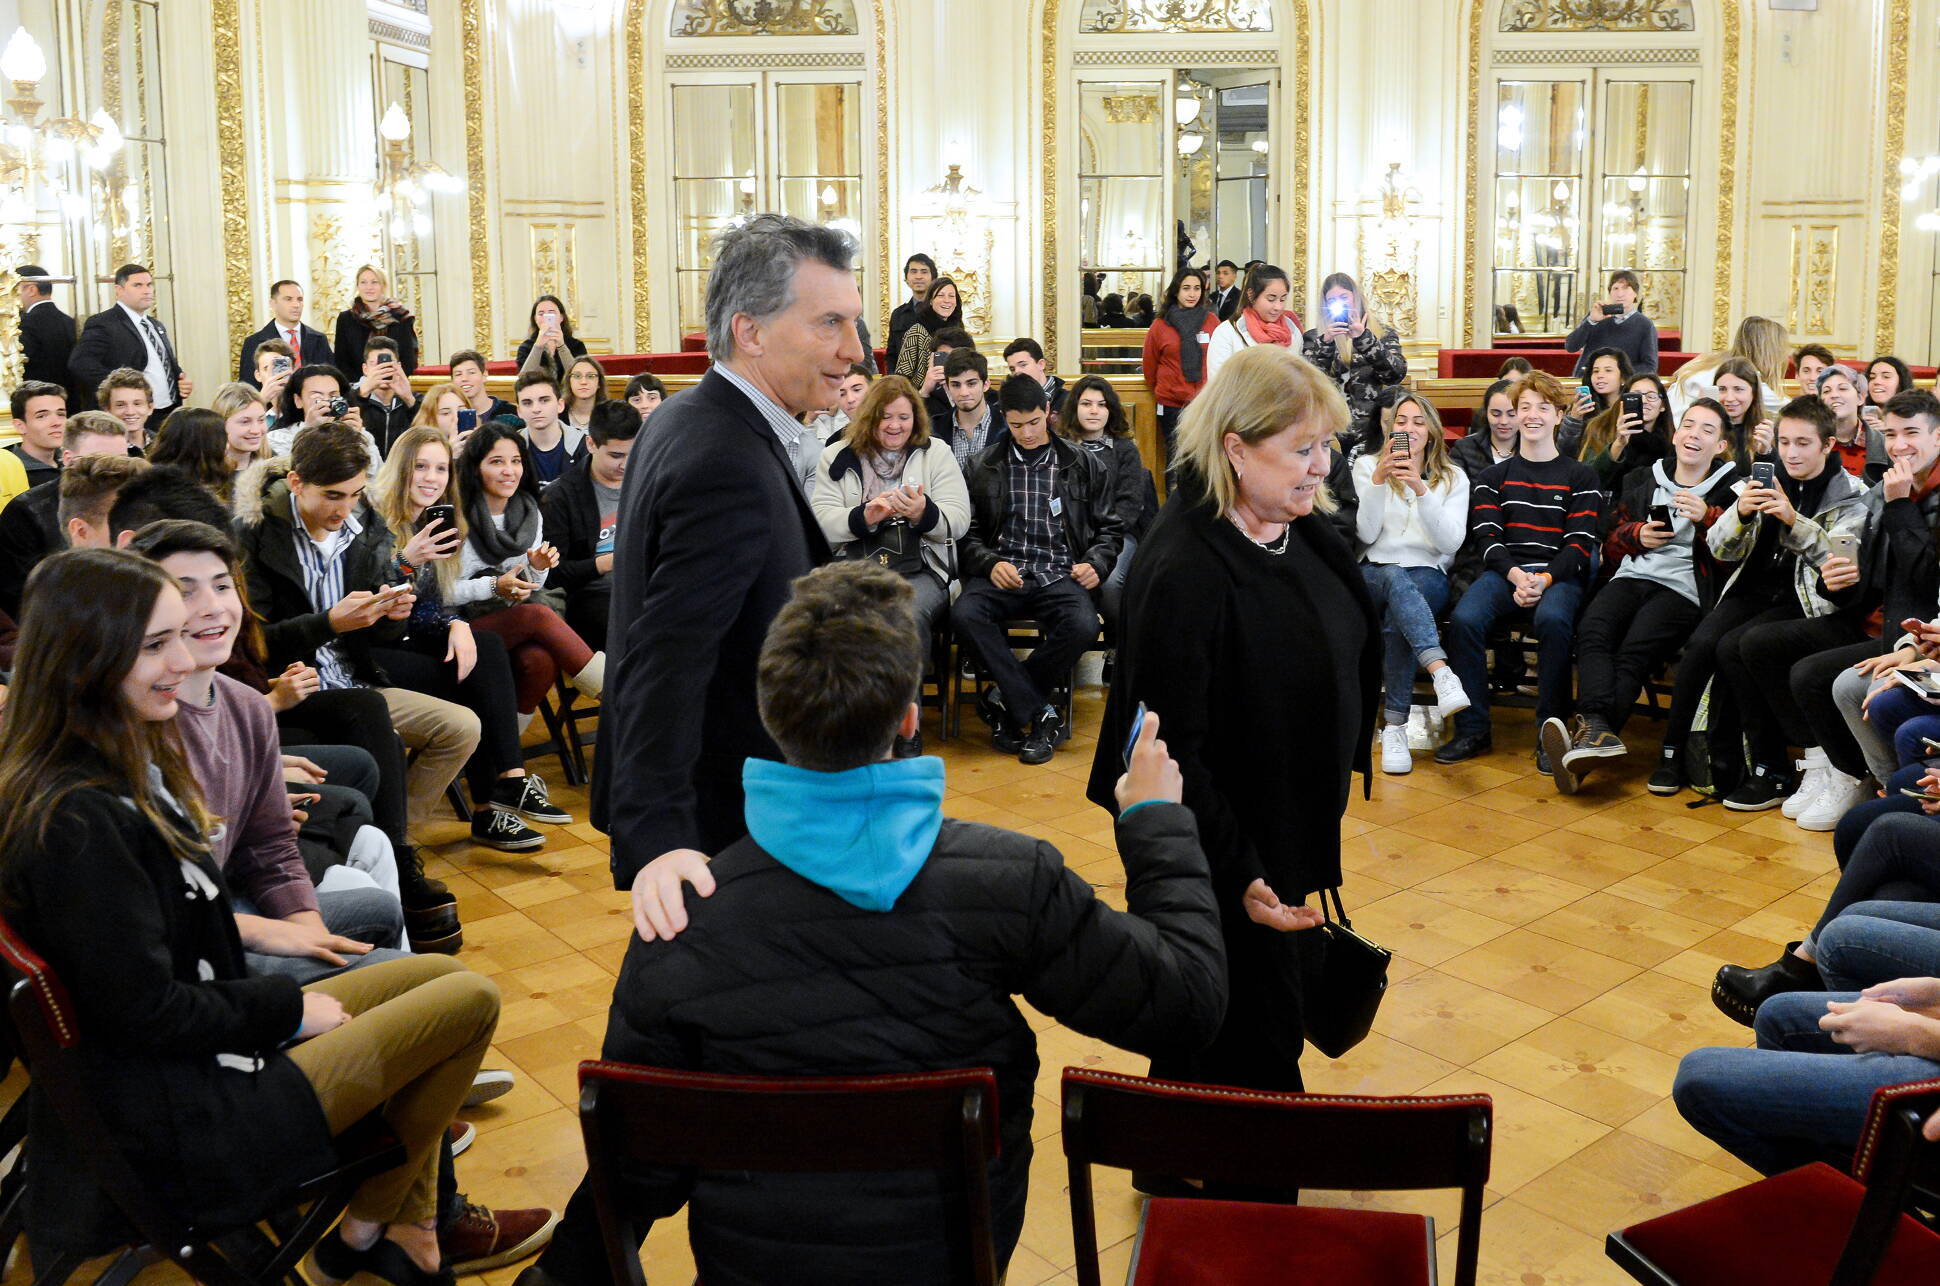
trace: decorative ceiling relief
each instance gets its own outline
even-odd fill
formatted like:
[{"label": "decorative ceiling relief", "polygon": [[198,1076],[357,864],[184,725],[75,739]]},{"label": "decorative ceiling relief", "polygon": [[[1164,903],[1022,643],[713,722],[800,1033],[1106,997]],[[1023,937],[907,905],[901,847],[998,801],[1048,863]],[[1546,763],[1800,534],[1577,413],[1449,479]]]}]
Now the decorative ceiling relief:
[{"label": "decorative ceiling relief", "polygon": [[679,0],[672,12],[670,36],[683,38],[722,36],[855,36],[860,32],[853,0]]},{"label": "decorative ceiling relief", "polygon": [[1695,30],[1692,0],[1505,0],[1501,11],[1500,30],[1504,32],[1687,32]]},{"label": "decorative ceiling relief", "polygon": [[1267,32],[1273,31],[1271,0],[1086,0],[1080,14],[1079,31],[1085,34]]}]

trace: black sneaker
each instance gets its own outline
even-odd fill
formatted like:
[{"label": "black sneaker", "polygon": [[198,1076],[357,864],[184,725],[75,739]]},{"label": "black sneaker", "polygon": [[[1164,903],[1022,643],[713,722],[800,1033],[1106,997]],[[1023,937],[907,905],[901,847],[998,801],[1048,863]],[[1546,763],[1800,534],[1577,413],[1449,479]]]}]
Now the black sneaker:
[{"label": "black sneaker", "polygon": [[1492,735],[1488,730],[1479,733],[1459,734],[1438,748],[1434,756],[1437,763],[1452,764],[1489,752],[1492,748]]},{"label": "black sneaker", "polygon": [[1654,795],[1665,796],[1675,795],[1684,790],[1687,784],[1681,758],[1670,754],[1661,755],[1657,768],[1647,782],[1647,790]]},{"label": "black sneaker", "polygon": [[1574,795],[1581,784],[1581,777],[1570,766],[1569,753],[1572,743],[1571,732],[1560,718],[1551,717],[1543,721],[1538,732],[1538,768],[1551,776],[1559,792],[1565,795]]},{"label": "black sneaker", "polygon": [[990,728],[994,747],[1003,754],[1013,755],[1020,753],[1024,743],[1023,731],[1013,721],[996,688],[992,686],[986,689],[978,696],[976,706],[979,715]]},{"label": "black sneaker", "polygon": [[1627,748],[1601,714],[1579,715],[1573,728],[1571,746],[1565,757],[1574,770],[1581,771],[1596,759],[1621,757],[1627,753]]},{"label": "black sneaker", "polygon": [[545,781],[538,774],[529,772],[521,779],[509,779],[519,792],[516,798],[508,795],[502,800],[495,795],[495,802],[508,805],[530,820],[553,825],[568,825],[573,823],[574,817],[551,801]]},{"label": "black sneaker", "polygon": [[1047,704],[1043,707],[1034,723],[1034,730],[1049,729],[1053,746],[1061,746],[1070,739],[1071,729],[1056,705]]},{"label": "black sneaker", "polygon": [[474,812],[471,827],[473,842],[507,852],[525,851],[542,847],[545,842],[544,836],[523,823],[514,811],[494,805],[478,809]]},{"label": "black sneaker", "polygon": [[1729,810],[1749,812],[1766,810],[1780,806],[1791,791],[1792,783],[1787,776],[1775,772],[1764,765],[1756,765],[1741,785],[1722,800],[1723,806]]}]

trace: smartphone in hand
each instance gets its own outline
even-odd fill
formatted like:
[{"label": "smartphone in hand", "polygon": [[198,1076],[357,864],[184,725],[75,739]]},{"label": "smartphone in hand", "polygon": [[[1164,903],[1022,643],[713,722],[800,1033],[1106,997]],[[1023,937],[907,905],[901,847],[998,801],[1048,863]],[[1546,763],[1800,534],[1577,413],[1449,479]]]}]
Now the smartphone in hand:
[{"label": "smartphone in hand", "polygon": [[1769,489],[1775,485],[1776,464],[1772,461],[1754,461],[1751,468],[1750,478],[1753,485]]},{"label": "smartphone in hand", "polygon": [[1147,707],[1142,701],[1136,709],[1130,728],[1130,735],[1124,748],[1122,758],[1125,768],[1129,771],[1131,764],[1131,758],[1140,738],[1147,715]]},{"label": "smartphone in hand", "polygon": [[1674,514],[1670,506],[1659,504],[1650,506],[1648,513],[1648,522],[1663,526],[1668,529],[1674,525]]}]

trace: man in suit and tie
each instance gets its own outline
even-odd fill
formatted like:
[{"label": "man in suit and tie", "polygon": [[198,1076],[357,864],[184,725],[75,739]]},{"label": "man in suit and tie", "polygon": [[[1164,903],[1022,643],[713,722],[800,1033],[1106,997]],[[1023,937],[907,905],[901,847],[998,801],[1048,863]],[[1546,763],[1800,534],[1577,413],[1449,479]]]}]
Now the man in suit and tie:
[{"label": "man in suit and tie", "polygon": [[66,387],[69,378],[68,361],[77,339],[74,319],[58,308],[52,297],[52,280],[46,269],[38,265],[28,264],[16,268],[17,294],[21,306],[20,336],[24,359],[23,382],[46,382]]},{"label": "man in suit and tie", "polygon": [[193,382],[181,369],[167,332],[152,314],[155,298],[154,277],[147,267],[126,263],[114,275],[115,305],[88,318],[69,362],[70,382],[77,397],[86,399],[91,410],[95,390],[112,371],[126,366],[144,373],[154,394],[154,408],[147,424],[151,436],[170,412],[192,394]]},{"label": "man in suit and tie", "polygon": [[330,343],[322,333],[302,322],[305,300],[303,288],[293,280],[282,280],[272,285],[270,295],[272,318],[265,326],[245,338],[239,353],[238,379],[257,387],[254,358],[257,345],[269,340],[281,340],[289,345],[299,365],[330,365],[334,359]]},{"label": "man in suit and tie", "polygon": [[[695,867],[746,833],[741,769],[748,757],[779,758],[757,710],[756,665],[769,625],[790,597],[792,583],[828,558],[830,551],[804,495],[802,454],[819,448],[798,417],[830,406],[851,365],[865,359],[855,324],[862,307],[852,270],[857,243],[845,232],[765,213],[725,232],[717,243],[706,295],[708,350],[715,363],[700,383],[654,412],[652,432],[630,456],[619,506],[607,648],[609,662],[593,791],[593,821],[610,836],[615,887],[634,890],[635,926],[651,941],[644,892],[660,872]],[[522,1286],[605,1281],[606,1262],[590,1190],[580,1185],[545,1257],[519,1277]],[[624,1025],[616,1020],[608,1039],[626,1045]]]},{"label": "man in suit and tie", "polygon": [[1237,310],[1240,293],[1238,282],[1238,267],[1231,260],[1222,260],[1215,266],[1215,280],[1216,288],[1208,302],[1209,307],[1220,320],[1229,320]]}]

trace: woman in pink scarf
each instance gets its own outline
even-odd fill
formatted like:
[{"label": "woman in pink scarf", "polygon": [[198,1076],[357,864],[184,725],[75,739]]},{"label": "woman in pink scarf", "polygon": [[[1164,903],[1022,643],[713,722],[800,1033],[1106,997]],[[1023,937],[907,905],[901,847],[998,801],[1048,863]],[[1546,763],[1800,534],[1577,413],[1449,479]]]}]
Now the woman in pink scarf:
[{"label": "woman in pink scarf", "polygon": [[1234,316],[1216,329],[1208,346],[1206,376],[1210,382],[1225,360],[1245,348],[1262,343],[1291,348],[1302,332],[1301,318],[1289,309],[1290,285],[1288,275],[1280,268],[1264,264],[1255,268],[1247,279],[1241,295],[1241,306]]}]

